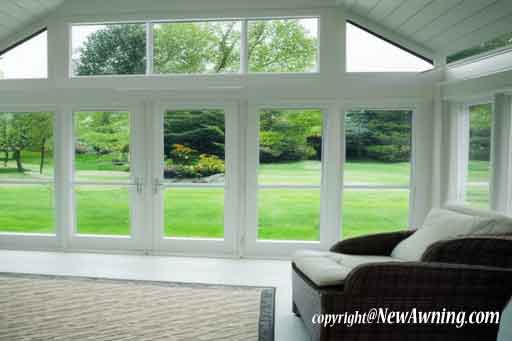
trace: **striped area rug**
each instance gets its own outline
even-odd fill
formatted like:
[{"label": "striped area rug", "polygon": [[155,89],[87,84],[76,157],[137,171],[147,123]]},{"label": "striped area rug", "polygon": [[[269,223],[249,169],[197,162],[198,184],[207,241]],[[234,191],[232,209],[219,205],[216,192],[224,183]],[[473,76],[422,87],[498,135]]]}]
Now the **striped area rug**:
[{"label": "striped area rug", "polygon": [[165,340],[178,341],[223,340],[236,341],[274,341],[274,312],[275,288],[223,286],[200,284],[100,279],[92,278],[11,274],[2,273],[0,277],[0,340],[38,340],[55,340],[70,341],[74,340],[115,341]]}]

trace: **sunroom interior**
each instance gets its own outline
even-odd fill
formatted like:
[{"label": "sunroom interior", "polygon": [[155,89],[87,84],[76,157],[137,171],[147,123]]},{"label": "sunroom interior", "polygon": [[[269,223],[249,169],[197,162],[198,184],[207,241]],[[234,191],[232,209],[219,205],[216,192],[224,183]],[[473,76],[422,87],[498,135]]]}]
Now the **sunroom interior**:
[{"label": "sunroom interior", "polygon": [[3,0],[0,17],[0,272],[276,287],[275,340],[309,340],[309,330],[291,313],[291,256],[300,250],[326,251],[341,240],[373,234],[420,229],[430,211],[451,203],[512,216],[512,2],[505,0],[460,1],[324,0],[233,1],[133,0]]}]

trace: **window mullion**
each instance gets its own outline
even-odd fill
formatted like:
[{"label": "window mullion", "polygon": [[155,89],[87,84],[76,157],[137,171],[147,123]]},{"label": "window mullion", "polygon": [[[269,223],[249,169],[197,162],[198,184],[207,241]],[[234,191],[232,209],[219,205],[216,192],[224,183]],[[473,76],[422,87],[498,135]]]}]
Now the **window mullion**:
[{"label": "window mullion", "polygon": [[148,22],[147,24],[146,22],[146,75],[152,75],[154,72],[154,25],[152,22]]},{"label": "window mullion", "polygon": [[248,64],[249,66],[248,45],[248,20],[242,20],[241,25],[241,29],[240,52],[240,72],[243,74],[248,74],[249,69]]}]

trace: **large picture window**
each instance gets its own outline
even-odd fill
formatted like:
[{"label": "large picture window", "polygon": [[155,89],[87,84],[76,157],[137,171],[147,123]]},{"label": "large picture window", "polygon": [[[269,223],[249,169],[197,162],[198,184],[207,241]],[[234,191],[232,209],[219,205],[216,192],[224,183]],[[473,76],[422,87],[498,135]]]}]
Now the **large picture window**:
[{"label": "large picture window", "polygon": [[32,112],[18,113],[0,112],[0,232],[23,233],[55,233],[54,185],[54,172],[53,113],[41,112]]},{"label": "large picture window", "polygon": [[75,132],[74,188],[76,212],[76,232],[80,234],[95,235],[129,235],[131,218],[130,199],[133,189],[131,177],[130,138],[130,112],[76,112],[74,116]]},{"label": "large picture window", "polygon": [[469,106],[469,144],[468,167],[465,195],[466,202],[474,206],[486,208],[490,208],[490,174],[491,149],[492,113],[493,109],[491,104],[481,104],[477,105]]},{"label": "large picture window", "polygon": [[288,110],[284,109],[270,109],[260,111],[259,151],[258,192],[258,240],[277,240],[318,241],[320,228],[320,190],[322,171],[322,146],[323,114],[321,110],[313,109]]},{"label": "large picture window", "polygon": [[345,120],[346,138],[346,161],[344,169],[343,222],[343,238],[376,233],[408,229],[410,183],[411,133],[412,112],[405,110],[362,110],[347,112]]}]

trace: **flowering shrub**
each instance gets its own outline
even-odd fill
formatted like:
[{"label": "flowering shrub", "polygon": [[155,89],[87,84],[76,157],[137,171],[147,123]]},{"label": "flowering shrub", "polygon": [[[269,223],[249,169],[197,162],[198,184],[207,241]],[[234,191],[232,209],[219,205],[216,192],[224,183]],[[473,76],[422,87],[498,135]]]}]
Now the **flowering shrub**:
[{"label": "flowering shrub", "polygon": [[197,160],[191,164],[185,164],[176,162],[172,159],[167,159],[165,162],[165,169],[164,174],[166,178],[190,179],[206,177],[211,175],[224,173],[224,161],[214,155],[201,154]]},{"label": "flowering shrub", "polygon": [[194,164],[198,158],[198,152],[195,150],[184,145],[178,144],[173,144],[170,154],[170,158],[177,164],[188,165]]}]

